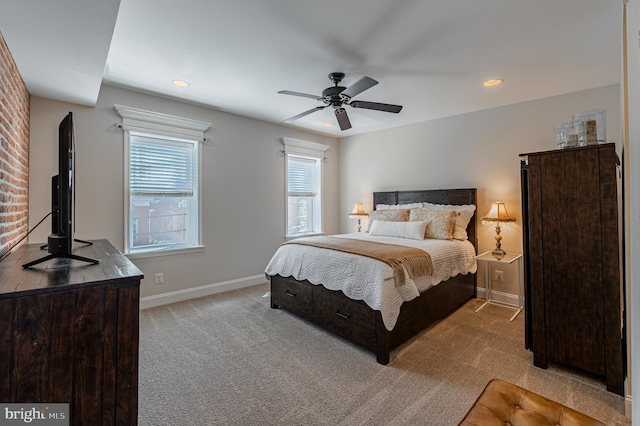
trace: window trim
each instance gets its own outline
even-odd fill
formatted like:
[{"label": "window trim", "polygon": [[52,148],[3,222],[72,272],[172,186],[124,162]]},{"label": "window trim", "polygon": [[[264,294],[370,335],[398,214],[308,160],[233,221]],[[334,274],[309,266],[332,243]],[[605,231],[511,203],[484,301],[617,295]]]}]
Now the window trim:
[{"label": "window trim", "polygon": [[[282,137],[282,141],[284,146],[284,172],[285,176],[284,183],[284,228],[285,240],[293,239],[306,236],[319,235],[324,233],[324,195],[323,162],[326,158],[324,153],[331,147],[328,145],[286,137]],[[289,235],[288,230],[288,155],[296,155],[306,157],[315,158],[319,160],[320,170],[318,181],[320,185],[319,198],[320,196],[320,214],[319,225],[320,229],[316,230],[312,233]]]},{"label": "window trim", "polygon": [[[122,118],[122,123],[120,127],[124,132],[124,245],[124,253],[131,258],[141,258],[161,256],[181,253],[189,253],[202,250],[202,198],[202,143],[206,141],[203,133],[211,127],[210,123],[159,113],[118,105],[113,106]],[[180,139],[193,141],[197,143],[198,166],[197,187],[197,212],[198,216],[197,223],[197,242],[189,247],[142,251],[130,253],[129,239],[130,225],[130,187],[129,164],[130,136],[131,132],[164,138]]]}]

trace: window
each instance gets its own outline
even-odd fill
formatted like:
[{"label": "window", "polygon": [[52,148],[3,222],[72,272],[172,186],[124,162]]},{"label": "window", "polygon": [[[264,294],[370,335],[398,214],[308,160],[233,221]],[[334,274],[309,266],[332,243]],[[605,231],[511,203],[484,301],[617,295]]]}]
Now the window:
[{"label": "window", "polygon": [[[166,254],[200,247],[200,169],[201,143],[204,129],[209,127],[208,123],[202,123],[125,107],[115,106],[123,118],[123,128],[125,132],[125,254]],[[198,128],[194,132],[194,122]]]},{"label": "window", "polygon": [[286,237],[291,237],[323,233],[322,210],[322,164],[324,153],[329,147],[325,145],[288,138],[284,138],[286,165],[286,193],[287,197],[286,220]]},{"label": "window", "polygon": [[128,221],[131,225],[128,236],[129,252],[190,247],[199,245],[198,236],[198,141],[163,138],[148,134],[132,132],[129,135],[129,216]]},{"label": "window", "polygon": [[321,159],[300,156],[292,154],[287,154],[287,179],[288,187],[287,194],[288,198],[287,203],[287,235],[291,236],[294,235],[316,233],[321,231],[321,198],[320,175]]}]

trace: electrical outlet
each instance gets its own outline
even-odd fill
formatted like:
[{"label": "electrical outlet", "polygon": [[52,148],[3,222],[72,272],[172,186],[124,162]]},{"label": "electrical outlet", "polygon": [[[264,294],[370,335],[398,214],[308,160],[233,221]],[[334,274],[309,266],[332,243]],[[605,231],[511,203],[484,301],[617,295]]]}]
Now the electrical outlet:
[{"label": "electrical outlet", "polygon": [[501,270],[495,270],[494,272],[495,276],[494,281],[500,281],[500,282],[504,281],[504,272]]},{"label": "electrical outlet", "polygon": [[163,273],[161,272],[155,274],[155,284],[162,284],[164,281]]}]

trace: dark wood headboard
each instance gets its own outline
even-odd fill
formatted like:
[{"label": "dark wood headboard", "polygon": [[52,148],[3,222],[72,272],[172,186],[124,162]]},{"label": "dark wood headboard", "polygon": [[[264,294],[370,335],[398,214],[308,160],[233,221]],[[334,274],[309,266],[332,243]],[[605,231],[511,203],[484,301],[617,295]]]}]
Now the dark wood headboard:
[{"label": "dark wood headboard", "polygon": [[[426,202],[437,204],[466,205],[476,205],[476,188],[470,188],[468,189],[458,189],[424,190],[395,191],[373,192],[373,209],[379,204],[404,204]],[[476,228],[476,220],[477,208],[467,227],[468,239],[478,251]]]}]

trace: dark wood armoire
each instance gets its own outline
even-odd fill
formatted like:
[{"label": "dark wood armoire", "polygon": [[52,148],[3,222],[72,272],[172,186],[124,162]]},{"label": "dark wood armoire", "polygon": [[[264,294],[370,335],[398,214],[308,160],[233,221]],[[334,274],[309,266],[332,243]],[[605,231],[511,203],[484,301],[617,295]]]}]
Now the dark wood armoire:
[{"label": "dark wood armoire", "polygon": [[609,391],[622,395],[625,376],[624,294],[621,281],[618,196],[619,162],[613,143],[523,154],[521,164],[525,274],[525,346],[533,352],[534,365],[545,369],[552,362],[576,368],[604,378]]}]

